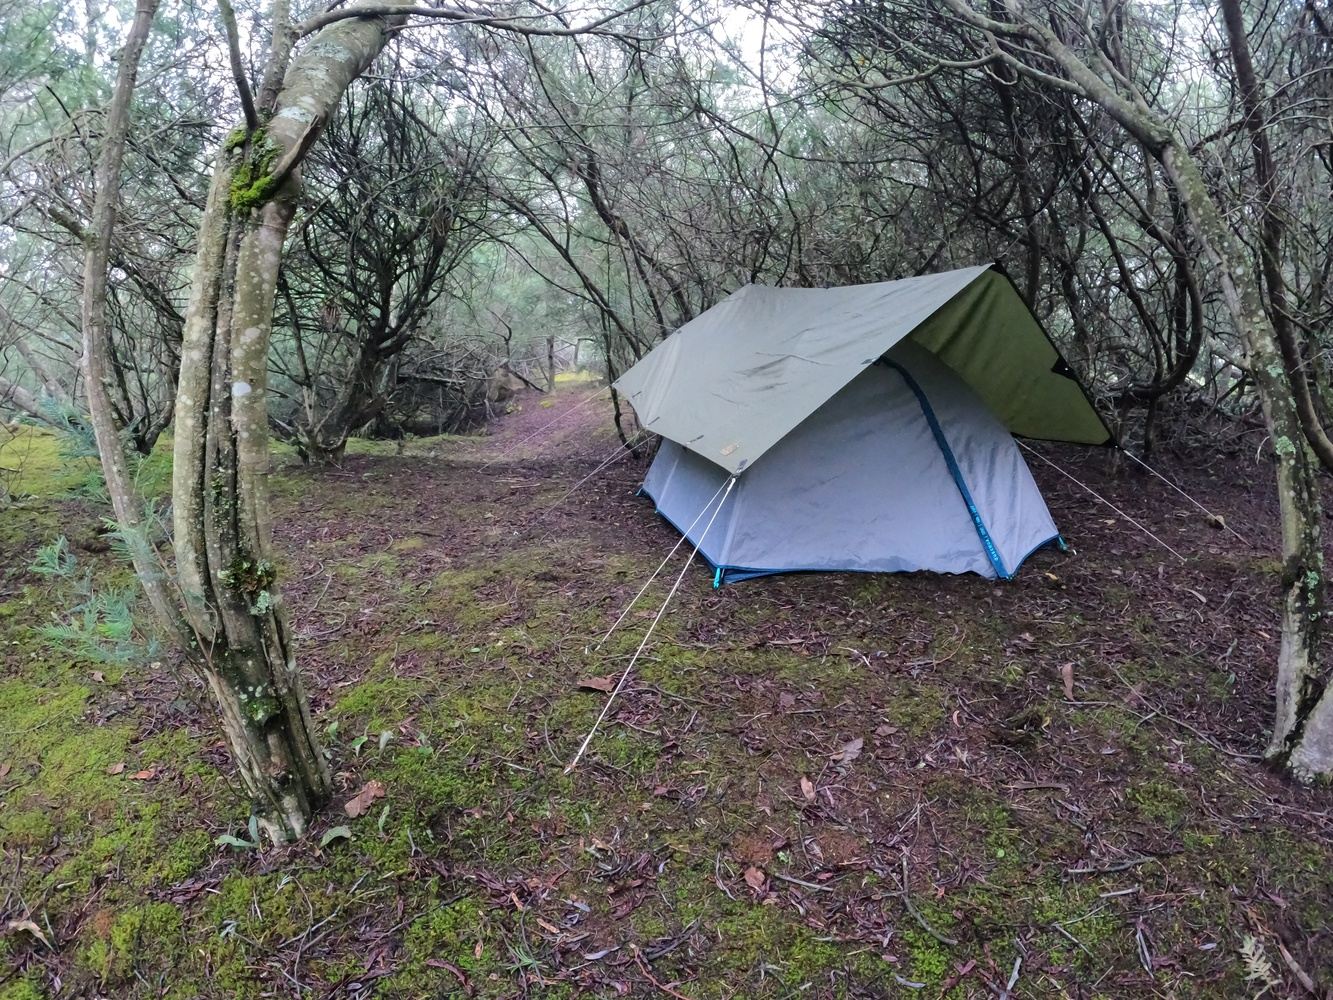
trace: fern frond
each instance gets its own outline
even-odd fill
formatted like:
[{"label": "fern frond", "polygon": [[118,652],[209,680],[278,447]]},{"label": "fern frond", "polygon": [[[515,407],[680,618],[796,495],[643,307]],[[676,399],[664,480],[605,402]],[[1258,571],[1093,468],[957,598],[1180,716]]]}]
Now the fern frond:
[{"label": "fern frond", "polygon": [[67,539],[62,534],[54,541],[40,548],[29,567],[31,571],[43,576],[52,577],[70,577],[77,565],[77,559],[69,549]]},{"label": "fern frond", "polygon": [[1263,986],[1254,996],[1254,1000],[1258,1000],[1269,992],[1278,990],[1282,984],[1282,980],[1266,954],[1262,942],[1251,935],[1246,935],[1241,942],[1238,950],[1246,970],[1246,982]]}]

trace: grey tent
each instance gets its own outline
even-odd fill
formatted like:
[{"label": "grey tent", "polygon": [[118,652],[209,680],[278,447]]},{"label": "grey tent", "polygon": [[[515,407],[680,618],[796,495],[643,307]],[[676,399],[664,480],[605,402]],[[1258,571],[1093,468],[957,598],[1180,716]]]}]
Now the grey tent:
[{"label": "grey tent", "polygon": [[793,289],[746,285],[682,327],[618,379],[615,387],[633,404],[641,426],[664,439],[641,489],[716,569],[715,583],[796,570],[933,571],[1009,578],[1032,551],[1061,537],[1011,435],[1087,444],[1108,444],[1113,438],[1081,386],[1005,274],[989,265],[888,282],[828,289]]}]

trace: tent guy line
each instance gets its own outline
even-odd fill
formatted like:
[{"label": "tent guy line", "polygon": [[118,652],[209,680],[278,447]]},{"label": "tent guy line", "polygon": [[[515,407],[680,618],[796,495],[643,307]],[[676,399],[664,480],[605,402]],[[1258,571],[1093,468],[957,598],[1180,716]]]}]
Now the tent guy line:
[{"label": "tent guy line", "polygon": [[618,443],[615,447],[595,468],[576,483],[562,496],[537,516],[535,521],[539,522],[551,513],[594,477],[622,457],[622,452],[628,453],[635,447],[647,439],[646,435],[642,436],[636,434],[632,439]]},{"label": "tent guy line", "polygon": [[633,670],[670,603],[679,589],[690,567],[698,554],[700,546],[726,502],[737,480],[737,476],[733,475],[725,482],[722,496],[693,549],[646,631],[640,643],[577,752],[563,771],[566,776],[575,769],[607,715],[611,706],[626,684]]},{"label": "tent guy line", "polygon": [[1253,548],[1252,543],[1230,526],[1225,519],[1209,510],[1170,479],[1127,450],[1123,448],[1119,448],[1126,456],[1165,483],[1187,500],[1205,515],[1248,547]]},{"label": "tent guy line", "polygon": [[1064,476],[1112,510],[1119,516],[1133,525],[1173,555],[1183,563],[1187,562],[1186,558],[1141,523],[1129,515],[1051,460],[1034,449],[1025,442],[1016,438],[1016,442],[1024,449]]},{"label": "tent guy line", "polygon": [[717,497],[728,487],[728,483],[723,483],[709,499],[652,574],[645,582],[631,601],[627,604],[613,624],[597,643],[585,649],[585,653],[596,651],[608,640],[614,631],[623,621],[648,588],[669,562],[687,539],[688,535],[712,506]]}]

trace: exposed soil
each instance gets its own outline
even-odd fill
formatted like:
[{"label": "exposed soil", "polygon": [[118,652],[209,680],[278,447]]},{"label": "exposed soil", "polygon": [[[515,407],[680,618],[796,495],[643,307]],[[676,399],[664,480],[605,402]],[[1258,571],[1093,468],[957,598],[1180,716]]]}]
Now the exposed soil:
[{"label": "exposed soil", "polygon": [[[162,661],[101,668],[59,654],[35,629],[60,587],[25,570],[38,544],[93,521],[85,503],[30,504],[0,542],[6,565],[0,610],[0,825],[6,870],[3,921],[31,920],[52,947],[19,924],[0,943],[0,996],[576,997],[1177,996],[1291,996],[1333,989],[1333,821],[1328,790],[1295,787],[1262,765],[1277,646],[1277,545],[1270,468],[1250,455],[1208,455],[1169,473],[1252,544],[1217,528],[1163,482],[1126,470],[1113,476],[1106,453],[1040,449],[1184,555],[1183,563],[1042,462],[1029,463],[1073,552],[1038,552],[1011,583],[932,575],[803,574],[713,588],[707,567],[694,565],[578,769],[563,773],[653,617],[689,550],[683,549],[602,647],[594,646],[679,537],[635,493],[646,464],[618,452],[603,393],[572,385],[548,399],[528,394],[484,436],[365,446],[334,471],[285,466],[274,479],[285,586],[316,711],[339,775],[340,798],[310,842],[277,851],[214,846],[220,832],[245,840],[245,808],[227,786],[224,748]],[[387,793],[355,820],[340,807],[372,780]],[[124,578],[110,554],[79,554],[103,579]]]}]

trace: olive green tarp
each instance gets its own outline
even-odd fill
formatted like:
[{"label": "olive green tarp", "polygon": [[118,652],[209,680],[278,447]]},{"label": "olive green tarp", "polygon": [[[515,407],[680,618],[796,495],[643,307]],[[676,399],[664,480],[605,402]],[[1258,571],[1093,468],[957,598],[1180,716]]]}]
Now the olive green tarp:
[{"label": "olive green tarp", "polygon": [[752,464],[898,342],[909,337],[951,368],[985,403],[1012,434],[1037,439],[1099,445],[1114,439],[1083,389],[1006,275],[989,265],[886,282],[826,289],[804,289],[746,285],[678,330],[614,383],[632,404],[643,427],[685,447],[734,474]]}]

